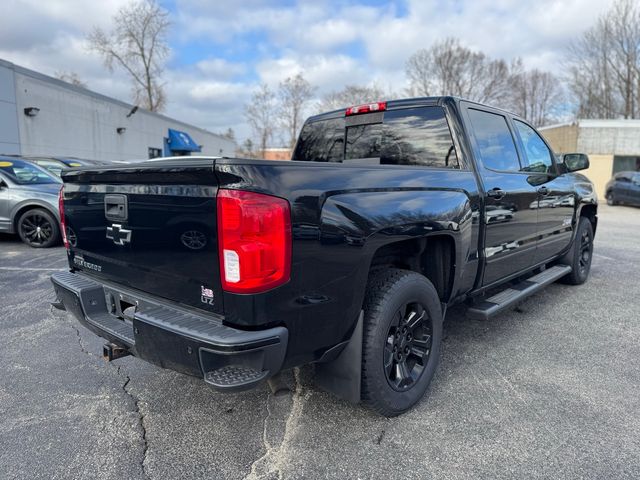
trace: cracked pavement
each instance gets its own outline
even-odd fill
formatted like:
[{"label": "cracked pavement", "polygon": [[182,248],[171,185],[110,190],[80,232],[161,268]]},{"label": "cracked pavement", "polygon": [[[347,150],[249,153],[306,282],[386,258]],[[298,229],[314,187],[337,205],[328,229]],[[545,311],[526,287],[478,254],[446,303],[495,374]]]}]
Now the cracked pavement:
[{"label": "cracked pavement", "polygon": [[448,312],[441,366],[424,400],[413,410],[393,420],[379,417],[362,408],[343,403],[313,386],[313,368],[304,367],[284,375],[292,391],[282,396],[271,396],[266,386],[250,392],[228,395],[213,392],[201,380],[158,368],[129,356],[107,364],[101,359],[102,340],[78,324],[70,315],[49,308],[53,295],[48,275],[67,266],[63,248],[40,250],[27,248],[12,236],[0,235],[0,363],[0,478],[214,478],[218,479],[337,478],[640,478],[640,284],[640,209],[602,206],[591,279],[581,288],[555,284],[512,310],[486,322],[468,320],[460,307]]}]

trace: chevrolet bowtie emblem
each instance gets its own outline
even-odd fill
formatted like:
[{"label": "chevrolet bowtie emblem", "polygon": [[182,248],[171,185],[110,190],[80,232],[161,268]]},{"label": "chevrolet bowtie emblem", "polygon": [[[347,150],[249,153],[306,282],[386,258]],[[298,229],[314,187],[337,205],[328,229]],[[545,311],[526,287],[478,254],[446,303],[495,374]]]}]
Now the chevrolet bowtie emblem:
[{"label": "chevrolet bowtie emblem", "polygon": [[112,224],[112,226],[107,227],[106,236],[107,238],[112,240],[115,244],[120,245],[124,245],[130,243],[131,239],[132,231],[128,229],[122,228],[122,225],[116,224]]}]

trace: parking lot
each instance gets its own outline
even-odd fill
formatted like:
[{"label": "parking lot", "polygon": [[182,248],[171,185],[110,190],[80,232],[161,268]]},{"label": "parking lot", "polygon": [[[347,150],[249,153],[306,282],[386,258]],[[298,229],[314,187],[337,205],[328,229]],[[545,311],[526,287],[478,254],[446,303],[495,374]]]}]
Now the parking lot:
[{"label": "parking lot", "polygon": [[266,387],[242,394],[224,395],[212,391],[201,380],[160,369],[129,356],[108,364],[101,359],[102,341],[65,313],[51,310],[50,273],[67,265],[63,247],[44,250],[29,249],[12,236],[0,236],[0,286],[2,294],[0,333],[0,477],[5,478],[375,478],[640,478],[640,209],[601,206],[591,279],[581,288],[555,284],[507,313],[487,322],[467,320],[462,309],[453,309],[447,317],[442,362],[429,392],[417,408],[398,418],[386,419],[340,401],[313,386],[313,369],[307,366],[288,375],[292,393],[274,398]]}]

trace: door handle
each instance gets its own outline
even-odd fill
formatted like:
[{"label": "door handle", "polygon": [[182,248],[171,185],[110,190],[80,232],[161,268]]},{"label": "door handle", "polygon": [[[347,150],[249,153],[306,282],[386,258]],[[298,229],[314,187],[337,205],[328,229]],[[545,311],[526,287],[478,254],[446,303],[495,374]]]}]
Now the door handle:
[{"label": "door handle", "polygon": [[487,192],[487,196],[492,198],[498,200],[502,199],[505,195],[505,191],[497,187],[496,187],[488,191]]},{"label": "door handle", "polygon": [[545,196],[549,194],[549,190],[547,187],[543,186],[539,188],[538,188],[537,192],[541,195]]}]

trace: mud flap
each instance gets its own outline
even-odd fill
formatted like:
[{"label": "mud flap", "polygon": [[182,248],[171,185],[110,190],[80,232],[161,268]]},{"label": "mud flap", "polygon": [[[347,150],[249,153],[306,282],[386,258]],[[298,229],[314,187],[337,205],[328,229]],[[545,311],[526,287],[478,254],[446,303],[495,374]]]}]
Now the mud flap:
[{"label": "mud flap", "polygon": [[355,328],[349,341],[340,354],[333,360],[329,362],[316,364],[315,369],[315,381],[316,385],[342,399],[354,404],[360,403],[361,397],[361,380],[362,358],[363,326],[363,312],[361,311]]}]

